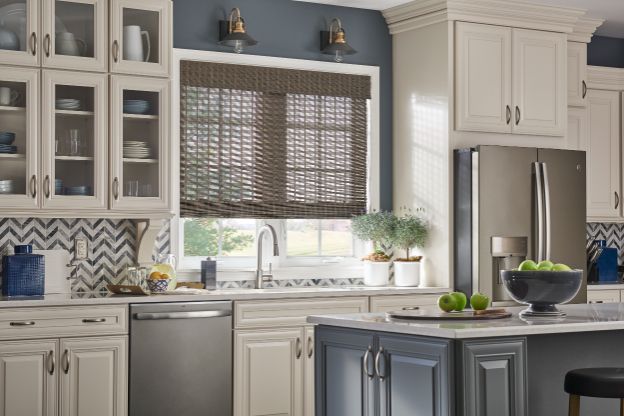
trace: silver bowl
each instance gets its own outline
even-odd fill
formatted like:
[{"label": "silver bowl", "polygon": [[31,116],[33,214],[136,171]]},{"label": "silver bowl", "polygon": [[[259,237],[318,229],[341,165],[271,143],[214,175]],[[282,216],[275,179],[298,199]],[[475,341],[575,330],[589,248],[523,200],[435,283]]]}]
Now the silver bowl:
[{"label": "silver bowl", "polygon": [[500,272],[501,279],[507,292],[516,302],[529,305],[527,309],[520,313],[524,316],[546,316],[550,317],[565,316],[565,313],[557,309],[556,305],[566,303],[573,299],[579,291],[583,282],[583,270],[559,271],[529,271],[505,270]]}]

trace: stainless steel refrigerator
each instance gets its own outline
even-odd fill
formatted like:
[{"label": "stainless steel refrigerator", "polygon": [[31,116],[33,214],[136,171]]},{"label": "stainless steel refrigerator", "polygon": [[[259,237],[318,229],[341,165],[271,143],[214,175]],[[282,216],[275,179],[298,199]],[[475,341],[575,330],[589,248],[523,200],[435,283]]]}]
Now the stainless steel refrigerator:
[{"label": "stainless steel refrigerator", "polygon": [[[499,270],[513,268],[525,259],[548,260],[566,264],[575,269],[586,269],[586,185],[585,152],[565,150],[495,146],[477,146],[476,148],[456,150],[454,156],[454,258],[455,288],[469,294],[479,291],[490,296],[493,302],[506,302],[510,300],[505,291],[499,276]],[[585,303],[587,277],[585,272],[584,283],[573,303]]]}]

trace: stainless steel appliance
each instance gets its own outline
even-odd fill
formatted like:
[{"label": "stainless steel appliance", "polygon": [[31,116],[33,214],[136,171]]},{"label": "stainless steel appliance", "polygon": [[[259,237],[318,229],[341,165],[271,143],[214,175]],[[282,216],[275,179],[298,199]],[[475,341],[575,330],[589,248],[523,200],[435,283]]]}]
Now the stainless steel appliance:
[{"label": "stainless steel appliance", "polygon": [[190,302],[176,303],[130,304],[131,321],[130,330],[130,392],[129,407],[131,416],[169,416],[173,415],[196,416],[216,415],[227,416],[232,414],[232,302]]},{"label": "stainless steel appliance", "polygon": [[[494,146],[479,146],[475,148],[455,150],[454,159],[454,227],[455,231],[454,254],[455,288],[469,294],[479,291],[490,296],[494,302],[510,301],[501,282],[499,271],[516,267],[524,259],[529,258],[539,261],[546,259],[567,264],[572,268],[586,270],[586,195],[585,152],[564,150]],[[572,303],[585,303],[587,278],[585,272],[583,286]]]}]

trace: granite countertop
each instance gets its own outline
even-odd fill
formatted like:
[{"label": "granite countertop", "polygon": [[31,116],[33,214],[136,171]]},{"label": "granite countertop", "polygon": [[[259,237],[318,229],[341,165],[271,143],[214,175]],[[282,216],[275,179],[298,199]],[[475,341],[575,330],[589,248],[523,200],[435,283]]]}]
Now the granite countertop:
[{"label": "granite countertop", "polygon": [[450,339],[459,339],[516,336],[561,333],[618,330],[624,330],[624,304],[618,303],[608,304],[588,304],[564,305],[558,307],[567,313],[567,317],[558,319],[538,318],[521,318],[518,314],[525,307],[511,307],[506,309],[513,313],[512,317],[504,319],[476,321],[409,321],[388,320],[384,314],[375,313],[343,315],[314,316],[308,317],[308,322],[316,324],[393,333],[408,334]]},{"label": "granite countertop", "polygon": [[90,293],[52,294],[41,297],[0,297],[0,308],[27,307],[67,306],[94,305],[107,305],[139,303],[175,302],[234,300],[258,300],[326,297],[361,296],[392,295],[427,294],[436,294],[448,292],[449,288],[410,288],[389,286],[385,287],[350,286],[341,286],[339,287],[305,287],[258,289],[239,289],[215,290],[205,294],[170,294],[146,296],[136,296],[114,295],[106,293]]}]

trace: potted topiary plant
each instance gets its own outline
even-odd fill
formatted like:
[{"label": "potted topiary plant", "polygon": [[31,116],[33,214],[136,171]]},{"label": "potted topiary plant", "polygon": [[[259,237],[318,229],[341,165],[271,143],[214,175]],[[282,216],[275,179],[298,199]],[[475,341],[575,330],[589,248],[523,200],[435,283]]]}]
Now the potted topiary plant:
[{"label": "potted topiary plant", "polygon": [[397,258],[394,262],[394,282],[396,286],[418,286],[420,282],[421,256],[410,256],[410,250],[415,247],[421,248],[424,246],[428,232],[427,223],[422,217],[408,212],[404,216],[397,218],[392,240],[395,246],[404,250],[406,255],[406,258]]},{"label": "potted topiary plant", "polygon": [[353,218],[352,222],[352,230],[354,235],[359,239],[365,241],[371,241],[373,244],[373,252],[362,259],[364,262],[364,284],[370,286],[383,286],[389,284],[391,258],[392,240],[396,223],[396,217],[391,212],[373,212]]}]

